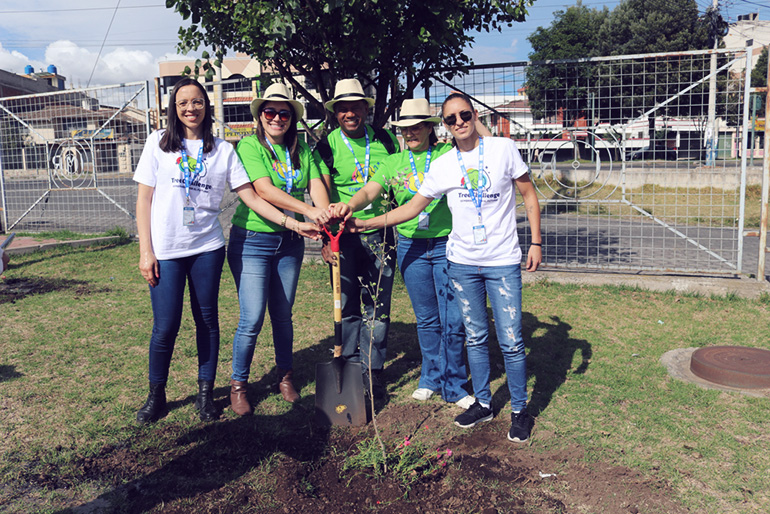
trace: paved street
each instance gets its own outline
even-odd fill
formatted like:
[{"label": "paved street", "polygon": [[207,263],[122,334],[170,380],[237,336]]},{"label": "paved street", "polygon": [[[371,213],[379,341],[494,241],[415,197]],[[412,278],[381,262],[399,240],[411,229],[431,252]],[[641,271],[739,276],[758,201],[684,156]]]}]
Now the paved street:
[{"label": "paved street", "polygon": [[[568,212],[543,214],[544,262],[553,269],[598,269],[606,271],[636,270],[666,273],[705,273],[727,276],[735,275],[738,256],[738,235],[736,229],[693,226],[676,226],[667,229],[641,216],[630,218],[576,215]],[[46,196],[47,182],[42,180],[5,180],[9,223],[15,221],[39,199],[39,204],[12,230],[33,232],[67,230],[83,233],[99,233],[120,226],[133,234],[135,230],[134,220],[118,206],[133,214],[136,186],[131,177],[101,177],[98,189],[52,191]],[[745,237],[741,273],[756,274],[759,252],[758,237]],[[231,193],[226,196],[223,206],[229,206],[219,218],[227,235],[237,196]],[[527,227],[522,217],[520,222],[523,244],[528,242]],[[308,255],[318,255],[318,243],[308,242]]]}]

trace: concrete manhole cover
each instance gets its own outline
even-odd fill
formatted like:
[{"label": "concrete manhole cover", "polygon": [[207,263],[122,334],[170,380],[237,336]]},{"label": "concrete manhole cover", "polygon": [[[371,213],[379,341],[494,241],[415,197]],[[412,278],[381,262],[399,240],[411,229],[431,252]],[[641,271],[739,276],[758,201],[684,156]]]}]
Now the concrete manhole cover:
[{"label": "concrete manhole cover", "polygon": [[730,387],[754,389],[766,388],[770,387],[770,351],[756,348],[728,346],[703,347],[695,351],[691,357],[690,369],[697,376],[705,380]]},{"label": "concrete manhole cover", "polygon": [[[702,378],[694,373],[691,369],[692,355],[702,348],[681,348],[672,350],[667,352],[660,358],[660,362],[665,366],[670,376],[676,379],[691,383],[706,389],[712,389],[730,392],[736,392],[747,395],[757,397],[770,398],[770,386],[758,388],[735,387],[721,384]],[[765,373],[770,373],[766,368]]]}]

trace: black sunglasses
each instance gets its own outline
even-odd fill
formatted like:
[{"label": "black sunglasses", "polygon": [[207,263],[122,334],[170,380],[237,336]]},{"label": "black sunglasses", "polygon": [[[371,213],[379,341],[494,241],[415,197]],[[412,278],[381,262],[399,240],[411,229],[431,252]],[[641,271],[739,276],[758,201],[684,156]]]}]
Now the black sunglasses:
[{"label": "black sunglasses", "polygon": [[273,108],[268,107],[262,111],[265,117],[268,121],[272,121],[277,115],[281,121],[287,121],[291,120],[291,111],[287,110],[282,110],[278,111]]},{"label": "black sunglasses", "polygon": [[[457,118],[455,114],[451,115],[443,118],[444,123],[448,126],[453,126],[457,123]],[[473,113],[467,110],[459,113],[460,117],[463,122],[469,122],[473,117]]]}]

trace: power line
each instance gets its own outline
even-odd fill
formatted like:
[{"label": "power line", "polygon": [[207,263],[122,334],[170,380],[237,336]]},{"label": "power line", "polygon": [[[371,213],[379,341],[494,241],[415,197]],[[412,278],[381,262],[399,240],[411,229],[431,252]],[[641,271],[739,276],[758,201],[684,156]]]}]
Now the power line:
[{"label": "power line", "polygon": [[[173,39],[169,40],[146,40],[139,42],[132,40],[114,40],[110,43],[106,43],[102,46],[110,47],[127,46],[157,46],[171,44],[176,44],[178,40]],[[51,39],[41,39],[39,40],[3,40],[2,44],[4,48],[45,48],[52,44]],[[100,40],[76,40],[65,38],[61,38],[56,41],[68,41],[82,47],[95,47],[100,46]]]},{"label": "power line", "polygon": [[113,13],[111,20],[109,24],[103,40],[99,51],[96,57],[94,65],[86,85],[87,88],[89,86],[94,73],[99,61],[100,56],[112,25],[118,10],[121,0],[118,0]]},{"label": "power line", "polygon": [[767,4],[761,4],[757,2],[754,2],[750,0],[739,0],[740,2],[748,4],[755,5],[761,8],[767,9],[770,8]]},{"label": "power line", "polygon": [[[38,13],[61,12],[95,11],[106,10],[112,10],[112,7],[93,7],[89,8],[66,8],[50,9],[28,10],[8,10],[0,11],[0,14],[33,14]],[[151,4],[153,5],[147,5],[125,6],[119,8],[121,9],[130,9],[153,8],[162,8],[166,9],[166,5]]]}]

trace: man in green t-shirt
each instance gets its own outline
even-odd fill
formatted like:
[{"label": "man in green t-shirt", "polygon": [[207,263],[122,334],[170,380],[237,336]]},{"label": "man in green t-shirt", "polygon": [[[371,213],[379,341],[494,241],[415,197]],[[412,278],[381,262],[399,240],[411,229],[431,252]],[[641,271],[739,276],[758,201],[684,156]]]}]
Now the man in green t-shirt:
[{"label": "man in green t-shirt", "polygon": [[[365,371],[371,368],[375,395],[384,396],[384,386],[380,377],[386,358],[392,285],[396,258],[394,236],[391,228],[358,234],[344,233],[340,240],[340,263],[342,308],[342,354],[344,358],[361,362]],[[317,144],[314,155],[330,193],[331,202],[347,202],[376,172],[380,164],[387,156],[399,149],[397,138],[387,130],[374,128],[365,123],[369,108],[374,104],[374,99],[365,96],[360,82],[355,79],[343,79],[336,84],[334,98],[324,105],[334,115],[340,126]],[[354,215],[366,220],[383,213],[383,202],[377,201]],[[331,265],[335,265],[326,244],[322,255]],[[368,389],[369,381],[364,376],[364,384]]]}]

